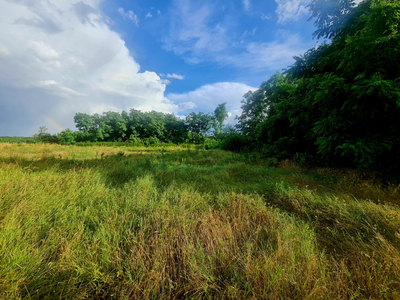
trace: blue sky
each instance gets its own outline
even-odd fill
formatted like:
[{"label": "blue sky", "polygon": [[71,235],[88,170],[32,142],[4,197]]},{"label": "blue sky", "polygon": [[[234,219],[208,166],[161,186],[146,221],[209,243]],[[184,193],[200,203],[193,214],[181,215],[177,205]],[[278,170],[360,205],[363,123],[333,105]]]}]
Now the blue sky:
[{"label": "blue sky", "polygon": [[47,126],[51,133],[59,132],[61,128],[74,128],[73,117],[76,112],[99,113],[110,110],[120,111],[132,108],[168,112],[183,116],[193,111],[212,112],[219,103],[226,102],[230,115],[228,122],[234,122],[235,115],[240,114],[240,102],[244,93],[255,89],[272,74],[292,64],[294,55],[300,55],[318,42],[312,39],[313,22],[308,22],[307,0],[224,0],[218,1],[186,0],[180,1],[154,0],[103,0],[62,0],[0,0],[0,135],[32,135],[38,131],[39,126]]}]

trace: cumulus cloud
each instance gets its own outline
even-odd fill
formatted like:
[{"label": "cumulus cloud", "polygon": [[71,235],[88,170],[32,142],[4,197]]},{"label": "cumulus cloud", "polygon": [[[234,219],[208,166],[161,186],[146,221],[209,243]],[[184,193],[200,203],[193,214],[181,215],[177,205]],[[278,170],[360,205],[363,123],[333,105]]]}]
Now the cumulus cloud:
[{"label": "cumulus cloud", "polygon": [[227,119],[228,123],[233,123],[236,115],[240,114],[241,110],[240,108],[241,104],[242,96],[250,90],[253,91],[257,89],[242,83],[230,82],[221,82],[219,83],[209,84],[202,86],[195,90],[187,93],[177,94],[171,93],[167,95],[168,98],[179,106],[183,112],[190,113],[195,107],[197,111],[209,112],[213,112],[219,103],[227,102],[226,107],[231,116]]},{"label": "cumulus cloud", "polygon": [[168,78],[173,78],[181,80],[184,80],[184,76],[178,74],[172,73],[174,74],[169,74],[169,73],[165,76]]},{"label": "cumulus cloud", "polygon": [[305,7],[309,4],[309,0],[275,0],[275,1],[278,5],[277,9],[275,11],[278,17],[278,23],[284,24],[288,22],[289,21],[297,21],[303,16],[308,14],[308,9]]},{"label": "cumulus cloud", "polygon": [[126,13],[122,7],[119,7],[118,10],[118,12],[122,15],[124,19],[128,18],[129,19],[137,26],[139,26],[139,19],[137,15],[136,16],[132,10],[128,10]]},{"label": "cumulus cloud", "polygon": [[58,131],[41,116],[49,117],[65,128],[74,128],[73,117],[75,112],[100,113],[110,110],[120,111],[132,108],[147,110],[154,110],[173,113],[180,110],[179,106],[164,96],[166,84],[156,73],[148,71],[140,71],[140,66],[130,55],[125,43],[117,33],[110,29],[105,17],[101,13],[98,6],[100,1],[96,0],[72,1],[39,0],[35,1],[21,0],[13,2],[0,0],[0,135],[30,135],[36,132],[40,126],[48,126],[50,132]]}]

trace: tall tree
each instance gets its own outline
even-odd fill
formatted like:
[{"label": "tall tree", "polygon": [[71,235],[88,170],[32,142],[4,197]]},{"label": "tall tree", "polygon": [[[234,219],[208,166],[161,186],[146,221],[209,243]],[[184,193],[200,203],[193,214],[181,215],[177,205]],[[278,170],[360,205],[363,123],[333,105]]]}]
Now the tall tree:
[{"label": "tall tree", "polygon": [[228,118],[228,114],[226,108],[226,102],[219,104],[214,111],[213,118],[214,116],[214,122],[213,126],[215,131],[215,133],[219,133],[221,130],[223,126],[223,122]]},{"label": "tall tree", "polygon": [[[354,167],[394,174],[400,166],[400,67],[400,36],[398,32],[400,21],[400,2],[393,0],[367,0],[353,8],[352,1],[329,0],[329,1],[316,0],[311,3],[311,12],[325,22],[318,23],[317,37],[331,37],[332,41],[307,51],[303,56],[297,57],[295,63],[286,72],[287,76],[283,78],[278,75],[274,75],[256,91],[245,95],[242,108],[244,113],[239,117],[239,129],[253,141],[255,147],[259,147],[269,155],[284,156],[289,157],[298,152],[311,154],[325,163]],[[336,4],[332,12],[323,14],[325,3]]]},{"label": "tall tree", "polygon": [[186,116],[186,125],[187,125],[192,138],[192,142],[195,143],[200,143],[204,141],[204,137],[208,134],[212,124],[212,117],[210,114],[206,114],[202,112],[196,113],[193,112]]}]

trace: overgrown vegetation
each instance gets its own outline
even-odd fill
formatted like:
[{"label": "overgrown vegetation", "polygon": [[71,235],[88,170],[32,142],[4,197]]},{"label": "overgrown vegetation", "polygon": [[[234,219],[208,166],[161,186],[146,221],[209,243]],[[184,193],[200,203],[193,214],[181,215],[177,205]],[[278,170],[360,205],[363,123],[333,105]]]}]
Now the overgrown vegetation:
[{"label": "overgrown vegetation", "polygon": [[75,114],[77,131],[66,130],[57,135],[48,134],[43,126],[35,138],[0,138],[0,225],[0,296],[5,299],[341,299],[400,299],[400,185],[391,179],[399,179],[400,158],[400,73],[399,2],[392,0],[366,0],[356,7],[353,0],[311,0],[309,7],[317,28],[314,37],[331,39],[307,52],[282,74],[277,72],[256,91],[245,94],[238,126],[222,126],[227,114],[224,102],[212,114],[190,113],[184,121],[170,114],[132,110],[128,112],[107,112],[102,115]]},{"label": "overgrown vegetation", "polygon": [[302,169],[292,162],[261,161],[254,157],[218,150],[207,151],[184,147],[153,148],[149,147],[119,148],[99,146],[83,147],[48,144],[0,144],[0,189],[1,193],[0,226],[0,296],[5,299],[128,299],[198,298],[235,299],[296,299],[395,299],[400,297],[400,223],[399,212],[400,186],[383,186],[374,176],[353,171],[336,171],[328,169]]},{"label": "overgrown vegetation", "polygon": [[239,129],[249,143],[251,148],[267,157],[282,159],[292,158],[296,154],[309,158],[309,163],[327,166],[341,166],[379,172],[386,178],[399,178],[400,158],[400,70],[398,62],[400,58],[400,37],[398,33],[400,2],[392,0],[367,0],[354,7],[354,0],[328,1],[313,0],[309,7],[317,28],[315,36],[319,38],[331,38],[330,42],[311,49],[300,57],[295,57],[296,61],[284,74],[276,73],[256,91],[247,93],[244,97],[242,108],[243,112],[239,119]]},{"label": "overgrown vegetation", "polygon": [[8,143],[12,144],[14,143],[19,144],[21,143],[32,144],[41,142],[42,141],[37,138],[31,137],[11,137],[3,136],[5,137],[0,137],[0,143]]}]

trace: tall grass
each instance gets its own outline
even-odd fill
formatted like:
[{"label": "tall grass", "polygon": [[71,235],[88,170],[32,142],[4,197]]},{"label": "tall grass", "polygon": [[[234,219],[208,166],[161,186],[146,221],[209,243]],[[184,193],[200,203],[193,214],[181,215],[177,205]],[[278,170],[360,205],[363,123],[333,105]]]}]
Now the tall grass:
[{"label": "tall grass", "polygon": [[397,186],[382,186],[376,179],[364,178],[361,174],[331,170],[303,170],[289,163],[273,168],[262,162],[247,162],[246,157],[222,151],[205,151],[183,147],[157,148],[135,148],[128,152],[126,148],[64,146],[56,145],[20,145],[0,144],[0,294],[3,299],[158,299],[172,298],[215,299],[394,299],[400,298],[400,221]]}]

